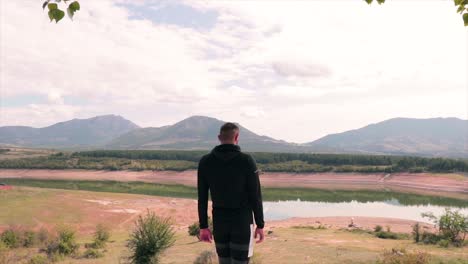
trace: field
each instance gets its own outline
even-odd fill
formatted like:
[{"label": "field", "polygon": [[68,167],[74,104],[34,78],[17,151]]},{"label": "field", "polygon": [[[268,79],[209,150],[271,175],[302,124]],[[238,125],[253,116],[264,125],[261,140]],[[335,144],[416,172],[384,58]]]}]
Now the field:
[{"label": "field", "polygon": [[[111,227],[111,240],[105,257],[97,260],[68,259],[62,263],[117,263],[127,254],[125,243],[137,215],[149,209],[161,216],[167,216],[178,220],[173,224],[177,234],[177,243],[164,254],[163,263],[191,263],[203,250],[213,250],[214,245],[199,242],[187,234],[187,226],[196,220],[196,200],[189,199],[128,194],[22,187],[15,187],[12,191],[0,191],[0,226],[4,229],[11,225],[20,225],[36,229],[43,227],[51,229],[58,225],[65,224],[73,226],[78,231],[80,243],[89,242],[96,223],[105,223]],[[390,240],[380,239],[365,232],[352,232],[345,230],[349,222],[349,218],[322,218],[292,219],[281,221],[269,221],[265,230],[273,232],[267,236],[265,243],[256,246],[256,250],[263,263],[374,263],[385,250],[405,248],[410,251],[423,251],[432,254],[434,263],[466,263],[461,260],[468,259],[468,252],[461,248],[442,248],[433,246],[414,244],[410,239],[398,240]],[[372,229],[375,225],[390,226],[393,231],[410,233],[413,221],[379,218],[355,218],[354,222],[364,229]],[[18,255],[36,254],[37,249],[21,249],[13,252]],[[326,229],[315,230],[309,227],[323,225]]]}]

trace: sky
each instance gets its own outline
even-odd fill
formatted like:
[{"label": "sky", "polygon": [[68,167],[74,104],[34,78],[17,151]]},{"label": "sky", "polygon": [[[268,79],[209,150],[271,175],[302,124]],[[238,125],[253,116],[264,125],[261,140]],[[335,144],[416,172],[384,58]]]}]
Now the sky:
[{"label": "sky", "polygon": [[65,120],[109,114],[120,115],[143,127],[169,125],[193,115],[202,115],[239,123],[256,133],[291,142],[308,142],[329,134],[341,132],[396,117],[426,118],[437,117],[454,117],[468,119],[468,31],[451,0],[389,0],[383,5],[369,5],[360,0],[259,1],[133,0],[80,0],[81,8],[72,21],[66,17],[58,23],[50,23],[38,0],[0,1],[0,126],[19,125],[42,127]]}]

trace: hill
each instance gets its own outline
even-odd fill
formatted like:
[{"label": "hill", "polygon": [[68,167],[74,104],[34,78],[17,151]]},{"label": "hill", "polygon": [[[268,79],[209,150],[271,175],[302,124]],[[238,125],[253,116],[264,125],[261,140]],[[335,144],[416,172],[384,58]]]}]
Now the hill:
[{"label": "hill", "polygon": [[139,128],[136,124],[120,116],[112,115],[104,115],[86,119],[75,119],[59,123],[43,128],[36,128],[24,126],[10,126],[0,127],[0,144],[33,147],[56,148],[65,148],[88,147],[102,145],[109,141],[109,138],[114,138],[135,129]]},{"label": "hill", "polygon": [[331,148],[338,152],[409,155],[437,156],[460,157],[468,157],[468,120],[463,120],[456,118],[435,118],[425,119],[403,118],[394,118],[358,129],[329,135],[304,145],[313,148],[319,148],[324,147]]},{"label": "hill", "polygon": [[[169,126],[143,128],[129,132],[111,141],[105,148],[110,149],[183,149],[187,150],[192,149],[209,149],[219,144],[216,136],[219,134],[219,128],[225,122],[214,118],[199,116],[193,116]],[[261,136],[239,125],[241,130],[240,138],[242,149],[249,151],[255,151],[290,152],[303,150],[299,144],[290,143],[265,136]]]},{"label": "hill", "polygon": [[[0,127],[0,144],[26,147],[68,149],[87,149],[186,150],[203,150],[210,149],[218,144],[217,137],[220,127],[225,121],[203,116],[192,116],[174,124],[160,127],[151,127],[141,128],[120,116],[107,115],[84,119],[75,119],[43,128],[35,128],[23,126],[16,126]],[[426,119],[404,118],[394,118],[357,129],[335,134],[331,134],[312,142],[301,144],[293,143],[275,139],[264,135],[259,135],[240,125],[241,131],[240,139],[242,149],[251,152],[290,152],[308,153],[312,152],[331,153],[385,154],[400,155],[456,157],[468,158],[468,121],[456,118],[434,118]]]}]

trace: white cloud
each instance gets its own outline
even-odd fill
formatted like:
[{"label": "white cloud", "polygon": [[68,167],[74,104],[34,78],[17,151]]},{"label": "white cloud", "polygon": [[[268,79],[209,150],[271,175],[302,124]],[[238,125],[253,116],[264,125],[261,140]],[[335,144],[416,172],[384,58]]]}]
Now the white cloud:
[{"label": "white cloud", "polygon": [[[217,23],[210,30],[199,30],[181,26],[156,24],[148,20],[132,20],[122,1],[103,0],[97,1],[84,1],[73,23],[67,19],[52,25],[36,1],[2,1],[0,52],[1,60],[0,93],[3,103],[17,96],[40,94],[48,98],[48,104],[0,107],[0,125],[17,124],[43,126],[70,118],[112,113],[122,115],[144,126],[156,126],[173,123],[192,114],[201,114],[238,122],[258,133],[292,141],[310,141],[322,135],[354,128],[397,116],[420,117],[451,116],[466,118],[467,60],[467,31],[452,4],[442,1],[391,1],[381,6],[369,6],[361,1],[182,1],[200,10],[212,10],[218,12]],[[139,0],[130,3],[152,7],[161,2]],[[67,104],[66,98],[78,98],[86,103],[79,105]]]}]

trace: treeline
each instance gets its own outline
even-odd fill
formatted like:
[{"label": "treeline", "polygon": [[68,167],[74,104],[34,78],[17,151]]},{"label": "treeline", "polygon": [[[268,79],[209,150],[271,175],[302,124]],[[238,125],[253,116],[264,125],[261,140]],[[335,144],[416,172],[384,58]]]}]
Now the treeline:
[{"label": "treeline", "polygon": [[[289,171],[294,168],[300,171],[329,171],[350,172],[354,171],[363,172],[385,172],[402,171],[421,172],[425,171],[436,172],[468,171],[468,161],[455,159],[443,158],[432,158],[401,156],[379,155],[336,154],[298,153],[278,153],[257,152],[250,153],[265,171]],[[75,152],[71,156],[80,157],[108,157],[132,159],[153,160],[182,160],[198,162],[203,155],[207,154],[207,151],[174,151],[152,150],[95,150],[97,151]]]},{"label": "treeline", "polygon": [[[343,172],[376,173],[410,172],[414,173],[425,172],[441,172],[445,173],[456,172],[468,172],[468,161],[444,158],[431,158],[400,156],[369,155],[286,153],[251,153],[256,160],[260,169],[267,172]],[[0,168],[29,169],[82,169],[105,170],[167,170],[180,171],[196,169],[200,158],[208,151],[173,151],[151,150],[98,150],[91,151],[68,153],[61,152],[48,156],[18,159],[0,160]]]}]

